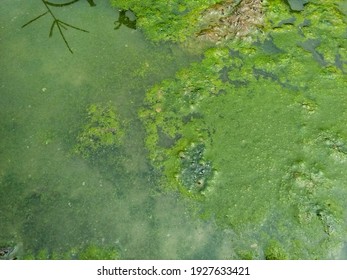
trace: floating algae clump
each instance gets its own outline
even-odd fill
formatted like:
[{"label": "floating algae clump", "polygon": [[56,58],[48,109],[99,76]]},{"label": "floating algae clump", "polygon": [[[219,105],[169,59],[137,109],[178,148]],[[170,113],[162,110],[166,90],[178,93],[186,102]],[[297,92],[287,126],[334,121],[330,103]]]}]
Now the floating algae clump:
[{"label": "floating algae clump", "polygon": [[175,183],[170,186],[175,187],[179,181],[179,187],[184,193],[187,190],[200,189],[192,186],[201,186],[201,189],[205,189],[207,181],[213,177],[212,166],[208,159],[205,155],[207,150],[207,142],[212,132],[212,128],[206,126],[203,120],[204,116],[203,112],[199,110],[200,106],[212,95],[217,95],[225,90],[223,83],[219,78],[220,74],[219,71],[224,67],[224,63],[230,63],[228,58],[224,59],[227,50],[223,49],[213,49],[207,53],[208,58],[202,62],[194,65],[189,69],[182,70],[177,74],[177,78],[174,82],[170,81],[166,81],[150,90],[147,94],[145,101],[145,108],[140,112],[140,116],[145,123],[147,134],[146,142],[152,161],[158,168],[162,169],[166,177],[173,179]]},{"label": "floating algae clump", "polygon": [[104,154],[118,148],[122,143],[124,132],[114,107],[110,104],[91,104],[87,110],[87,119],[86,124],[82,131],[77,138],[76,152],[86,158],[90,158],[99,154]]},{"label": "floating algae clump", "polygon": [[265,249],[265,259],[270,260],[283,260],[287,259],[286,253],[285,252],[281,247],[281,245],[277,242],[273,240],[272,239]]},{"label": "floating algae clump", "polygon": [[217,0],[189,1],[180,1],[176,0],[172,1],[160,0],[151,0],[147,1],[133,0],[111,0],[111,3],[115,6],[126,10],[131,9],[136,14],[138,27],[142,28],[147,36],[151,39],[156,41],[163,40],[170,40],[178,42],[184,41],[197,30],[199,17],[202,11],[208,7],[220,1]]},{"label": "floating algae clump", "polygon": [[119,254],[117,250],[113,248],[105,248],[101,246],[91,245],[90,245],[85,248],[84,248],[79,252],[76,255],[79,260],[114,260],[119,259]]},{"label": "floating algae clump", "polygon": [[[162,171],[164,185],[181,191],[182,195],[198,199],[203,217],[214,217],[221,227],[233,230],[239,239],[235,238],[235,250],[242,256],[249,258],[288,259],[338,258],[346,242],[347,230],[346,218],[347,176],[346,144],[347,140],[346,118],[347,100],[345,16],[332,1],[316,1],[307,3],[302,12],[293,12],[285,1],[275,1],[273,5],[267,4],[264,25],[264,34],[254,41],[229,41],[226,46],[207,50],[202,61],[178,72],[174,79],[164,81],[147,92],[144,109],[139,112],[147,131],[146,143],[153,165]],[[199,178],[200,170],[205,169],[209,175],[207,187],[198,197],[189,192]]]}]

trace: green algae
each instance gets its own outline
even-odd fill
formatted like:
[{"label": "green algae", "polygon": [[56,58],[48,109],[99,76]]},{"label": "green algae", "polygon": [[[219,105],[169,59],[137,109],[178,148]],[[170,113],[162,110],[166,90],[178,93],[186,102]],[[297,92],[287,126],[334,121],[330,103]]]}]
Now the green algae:
[{"label": "green algae", "polygon": [[132,1],[122,0],[114,0],[110,2],[115,6],[126,10],[131,9],[136,15],[138,19],[137,23],[138,27],[142,28],[149,38],[156,41],[163,40],[184,41],[189,36],[197,30],[197,23],[200,12],[210,5],[219,2],[218,0],[190,1],[164,1],[140,1],[136,0]]},{"label": "green algae", "polygon": [[[17,114],[1,129],[5,132],[20,130],[23,141],[6,132],[6,140],[14,149],[25,152],[18,163],[6,163],[0,177],[1,205],[11,205],[8,216],[13,219],[0,219],[6,231],[0,233],[1,240],[23,240],[28,259],[113,259],[121,256],[127,258],[177,258],[308,259],[338,258],[346,240],[346,194],[347,134],[345,125],[346,115],[346,37],[344,3],[335,1],[310,1],[296,12],[288,4],[303,3],[308,1],[277,1],[265,2],[265,23],[262,34],[255,41],[228,40],[224,46],[207,49],[202,60],[152,87],[158,73],[165,72],[167,62],[174,63],[177,57],[160,51],[150,52],[154,45],[138,49],[139,41],[116,41],[117,48],[110,48],[116,62],[98,64],[100,52],[99,40],[90,59],[90,72],[97,77],[83,87],[84,72],[68,71],[70,88],[64,91],[64,110],[56,110],[57,102],[52,106],[66,124],[54,129],[46,124],[47,114],[39,117],[27,109],[28,94],[21,96],[14,90],[10,100],[18,95],[22,98]],[[154,41],[162,40],[185,41],[200,29],[200,14],[214,6],[218,1],[162,1],[114,1],[115,6],[136,12],[139,27]],[[66,85],[66,80],[54,91],[39,82],[40,101],[32,103],[36,110]],[[142,129],[133,114],[141,106],[139,114],[145,127],[148,156],[156,170],[149,169],[142,146]],[[201,220],[193,220],[184,207],[175,207],[186,202]],[[40,123],[40,129],[31,124],[25,131],[22,119],[29,117],[34,124]],[[141,92],[150,86],[143,105]],[[158,173],[162,175],[160,183],[152,178]],[[70,157],[72,148],[80,155]],[[172,197],[161,195],[164,188]],[[59,72],[43,65],[55,75]],[[128,117],[131,124],[121,122]],[[115,34],[122,36],[122,27]],[[78,66],[83,70],[89,63]],[[13,159],[4,152],[6,160]],[[37,148],[28,154],[32,145]],[[52,113],[48,119],[56,121]],[[32,91],[28,85],[25,92]],[[5,95],[5,104],[10,104]]]},{"label": "green algae", "polygon": [[169,41],[178,42],[192,49],[196,49],[200,45],[209,45],[217,42],[220,43],[235,37],[245,37],[257,31],[259,26],[262,25],[262,8],[261,1],[257,0],[215,0],[193,1],[180,0],[164,1],[142,1],[134,0],[130,1],[116,0],[111,0],[112,5],[123,10],[131,10],[136,14],[138,21],[138,26],[146,35],[150,40],[157,41]]},{"label": "green algae", "polygon": [[[200,258],[198,236],[202,234],[207,245],[213,245],[209,238],[217,230],[208,228],[204,223],[190,219],[184,203],[177,200],[175,194],[161,194],[157,189],[156,175],[146,158],[146,151],[143,143],[144,131],[137,117],[137,111],[142,102],[144,92],[154,84],[172,75],[183,66],[197,59],[176,46],[148,42],[140,32],[123,26],[118,30],[113,29],[118,14],[106,1],[96,2],[97,6],[91,9],[86,1],[57,9],[57,16],[70,16],[73,24],[86,28],[91,33],[66,32],[66,37],[75,53],[71,56],[59,36],[46,37],[52,19],[45,17],[28,28],[20,29],[23,24],[40,13],[42,8],[41,1],[6,0],[1,11],[2,41],[1,59],[4,65],[1,77],[1,82],[0,167],[0,240],[1,246],[12,247],[22,243],[22,252],[17,258],[32,254],[34,259],[41,250],[46,250],[46,257],[62,256],[73,248],[78,253],[90,244],[102,248],[116,248],[124,259],[150,259],[187,258],[193,255]],[[89,147],[86,156],[74,152],[79,144],[78,136],[87,135],[84,142],[87,146],[89,136],[99,136],[101,132],[100,145]],[[88,116],[91,104],[106,114],[108,121],[90,125],[92,117],[105,118],[96,112]],[[191,234],[196,237],[189,242],[193,249],[180,241]],[[118,123],[122,127],[109,142],[109,137]],[[82,134],[89,130],[93,133]]]},{"label": "green algae", "polygon": [[91,104],[87,110],[87,119],[86,124],[82,131],[77,138],[76,152],[86,158],[92,157],[96,154],[104,153],[108,153],[118,148],[122,143],[124,135],[124,131],[113,106],[110,104],[102,105],[104,104]]},{"label": "green algae", "polygon": [[[201,217],[209,218],[215,217],[220,227],[233,229],[239,235],[238,258],[295,259],[336,258],[343,247],[347,231],[345,198],[347,194],[346,182],[346,129],[345,125],[347,96],[346,68],[344,28],[344,17],[336,8],[336,1],[310,1],[300,13],[295,13],[282,1],[266,5],[266,32],[254,42],[231,41],[227,47],[212,48],[205,52],[203,60],[178,73],[175,79],[164,81],[146,93],[145,108],[140,113],[146,128],[147,136],[146,143],[152,163],[163,172],[164,185],[170,188],[176,188],[184,195],[198,200],[202,209]],[[184,160],[186,153],[193,146],[204,146],[203,161],[214,168],[213,174],[207,186],[198,196],[184,185],[192,185],[192,178],[197,178]],[[169,145],[163,145],[163,138],[168,139]],[[192,172],[189,178],[185,172]]]},{"label": "green algae", "polygon": [[271,240],[265,249],[265,259],[270,260],[284,260],[288,258],[285,251],[282,247],[280,243],[275,240]]}]

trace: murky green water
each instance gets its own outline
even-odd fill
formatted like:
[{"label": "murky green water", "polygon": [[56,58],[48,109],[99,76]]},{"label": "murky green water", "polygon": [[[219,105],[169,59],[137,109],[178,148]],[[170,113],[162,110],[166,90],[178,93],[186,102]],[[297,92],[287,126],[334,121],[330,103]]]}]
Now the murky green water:
[{"label": "murky green water", "polygon": [[[341,14],[327,4],[327,13],[314,12],[314,4],[298,16],[298,28],[308,28],[298,33],[295,26],[274,27],[270,33],[253,44],[231,40],[227,46],[210,48],[203,56],[171,44],[155,44],[150,42],[125,19],[125,14],[110,6],[109,1],[98,1],[94,8],[84,0],[62,7],[50,7],[52,13],[43,14],[47,9],[43,1],[5,0],[0,13],[1,72],[0,109],[0,258],[81,258],[165,259],[306,258],[346,258],[346,144],[345,38],[340,29],[331,27],[341,24]],[[285,3],[279,1],[271,7],[288,9]],[[40,15],[44,15],[23,28],[21,26]],[[116,20],[122,17],[125,24],[121,25]],[[316,22],[307,25],[311,18]]]},{"label": "murky green water", "polygon": [[[71,29],[63,31],[74,54],[69,52],[56,28],[52,37],[48,37],[52,19],[48,14],[22,29],[22,25],[45,11],[42,1],[4,0],[1,11],[1,48],[0,155],[0,244],[12,246],[21,243],[21,256],[46,251],[47,257],[54,252],[59,255],[72,250],[78,251],[90,245],[117,249],[122,257],[127,259],[166,258],[225,258],[231,256],[230,233],[221,231],[212,223],[202,222],[190,216],[190,206],[175,193],[161,193],[155,174],[146,159],[146,152],[143,141],[144,131],[137,117],[137,111],[142,102],[145,91],[156,83],[173,75],[178,69],[198,58],[172,45],[154,45],[146,41],[140,32],[123,26],[119,30],[114,30],[117,13],[106,1],[98,1],[97,7],[91,7],[84,1],[62,8],[53,8],[57,17],[90,32],[86,33]],[[110,165],[101,158],[95,161],[88,161],[73,152],[77,137],[86,122],[86,110],[90,104],[110,102],[116,109],[125,128],[125,144],[112,155],[115,160]]]}]

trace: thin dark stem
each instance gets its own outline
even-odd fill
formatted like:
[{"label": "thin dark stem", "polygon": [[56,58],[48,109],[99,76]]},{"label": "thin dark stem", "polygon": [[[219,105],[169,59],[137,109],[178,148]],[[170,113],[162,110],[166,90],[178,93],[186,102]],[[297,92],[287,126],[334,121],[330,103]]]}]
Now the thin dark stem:
[{"label": "thin dark stem", "polygon": [[74,0],[66,3],[58,4],[47,1],[43,1],[48,5],[57,7],[61,7],[70,5],[79,1],[80,0]]},{"label": "thin dark stem", "polygon": [[63,25],[63,22],[59,20],[59,23],[61,23],[61,27],[65,29],[65,30],[69,30],[68,29],[67,27]]},{"label": "thin dark stem", "polygon": [[57,26],[62,38],[64,41],[67,47],[72,54],[73,52],[68,43],[64,35],[62,30],[61,29],[60,23],[58,22],[57,21]]},{"label": "thin dark stem", "polygon": [[47,11],[42,14],[31,20],[22,26],[23,29],[25,27],[36,20],[40,18],[48,13],[48,11]]},{"label": "thin dark stem", "polygon": [[89,31],[84,29],[79,28],[75,26],[69,24],[65,22],[63,22],[59,20],[59,21],[62,25],[66,25],[67,26],[83,32],[89,33]]},{"label": "thin dark stem", "polygon": [[53,33],[53,30],[56,23],[56,21],[53,21],[53,22],[50,29],[49,36],[50,37],[52,37]]},{"label": "thin dark stem", "polygon": [[60,23],[60,22],[55,16],[51,10],[48,5],[49,2],[44,0],[41,0],[45,6],[47,10],[53,18],[54,20],[50,30],[49,36],[52,36],[53,32],[54,26],[57,25],[59,32],[65,44],[70,52],[73,53],[73,52],[66,39],[61,28]]},{"label": "thin dark stem", "polygon": [[48,3],[50,2],[43,0],[41,0],[42,2],[45,6],[47,10],[56,22],[57,20],[57,18],[56,18],[51,10],[48,5],[50,5]]}]

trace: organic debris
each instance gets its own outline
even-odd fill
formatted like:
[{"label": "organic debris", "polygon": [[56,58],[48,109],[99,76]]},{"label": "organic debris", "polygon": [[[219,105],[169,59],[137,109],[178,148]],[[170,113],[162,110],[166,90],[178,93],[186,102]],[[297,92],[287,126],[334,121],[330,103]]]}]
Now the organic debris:
[{"label": "organic debris", "polygon": [[214,5],[206,10],[203,14],[200,20],[201,22],[201,29],[196,36],[202,40],[217,43],[221,43],[234,38],[246,38],[256,31],[258,27],[262,26],[263,22],[263,13],[262,0],[251,0],[235,1],[230,0]]}]

